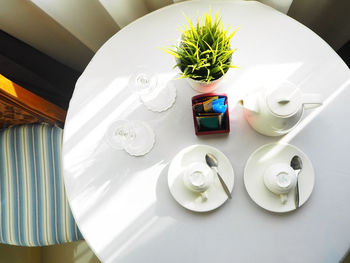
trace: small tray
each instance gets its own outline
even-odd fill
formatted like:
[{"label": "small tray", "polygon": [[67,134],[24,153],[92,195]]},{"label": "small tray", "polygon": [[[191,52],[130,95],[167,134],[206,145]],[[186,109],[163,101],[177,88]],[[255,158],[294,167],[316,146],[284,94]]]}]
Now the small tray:
[{"label": "small tray", "polygon": [[[192,97],[192,109],[194,125],[195,130],[195,134],[199,136],[200,135],[218,134],[225,133],[229,133],[230,131],[229,111],[228,100],[227,95],[223,93],[207,93],[198,95]],[[193,107],[196,103],[201,102],[207,97],[214,97],[212,96],[217,96],[220,98],[225,98],[225,104],[227,105],[227,109],[225,113],[224,114],[222,121],[222,128],[220,129],[215,129],[213,130],[209,129],[201,130],[198,126],[196,119],[197,116],[195,111]]]}]

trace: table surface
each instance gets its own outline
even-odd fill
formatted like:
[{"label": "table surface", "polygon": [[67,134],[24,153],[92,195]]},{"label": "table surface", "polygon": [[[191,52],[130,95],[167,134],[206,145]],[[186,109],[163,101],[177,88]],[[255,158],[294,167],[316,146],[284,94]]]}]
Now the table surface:
[{"label": "table surface", "polygon": [[[291,18],[257,2],[216,2],[190,1],[169,6],[147,15],[124,28],[103,45],[91,61],[78,81],[70,104],[65,126],[63,148],[64,176],[68,197],[73,213],[81,231],[89,245],[103,262],[257,262],[337,262],[343,257],[350,245],[350,171],[349,158],[350,140],[348,135],[350,110],[349,70],[340,58],[324,41],[311,31]],[[225,26],[240,27],[232,41],[232,46],[238,49],[232,59],[240,68],[230,70],[217,91],[227,93],[229,98],[231,131],[229,135],[195,136],[191,111],[191,97],[197,94],[185,80],[174,80],[177,72],[172,69],[175,59],[158,48],[174,44],[181,35],[177,28],[186,23],[183,13],[192,18],[207,11],[210,5],[214,11],[219,11]],[[271,213],[257,206],[250,198],[244,186],[243,173],[246,161],[252,152],[263,144],[278,141],[289,142],[304,151],[312,161],[315,172],[315,186],[310,199],[299,210],[284,214]],[[189,211],[180,206],[172,197],[167,186],[167,171],[171,160],[180,150],[192,144],[206,144],[216,147],[228,157],[235,172],[235,184],[231,199],[215,211],[202,214]],[[315,110],[306,112],[298,129],[284,137],[267,137],[259,134],[250,127],[244,118],[242,110],[236,103],[243,93],[258,85],[269,85],[285,79],[298,84],[303,91],[321,93],[324,98],[323,106]],[[138,64],[148,66],[158,73],[162,81],[172,81],[177,90],[176,104],[166,112],[158,113],[147,110],[136,95],[127,87],[128,78]],[[114,150],[108,146],[103,137],[108,125],[118,119],[144,120],[155,130],[156,144],[150,153],[141,157],[131,157],[123,151]]]}]

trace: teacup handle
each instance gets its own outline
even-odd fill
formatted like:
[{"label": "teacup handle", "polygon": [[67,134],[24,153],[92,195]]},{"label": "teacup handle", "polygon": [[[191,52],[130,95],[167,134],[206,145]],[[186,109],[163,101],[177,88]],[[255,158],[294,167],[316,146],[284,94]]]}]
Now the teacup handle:
[{"label": "teacup handle", "polygon": [[279,197],[280,195],[281,203],[284,204],[286,203],[288,198],[287,199],[288,195],[284,194],[280,194]]},{"label": "teacup handle", "polygon": [[315,108],[322,105],[322,96],[319,94],[303,94],[302,98],[302,102],[304,106],[305,109],[310,109]]}]

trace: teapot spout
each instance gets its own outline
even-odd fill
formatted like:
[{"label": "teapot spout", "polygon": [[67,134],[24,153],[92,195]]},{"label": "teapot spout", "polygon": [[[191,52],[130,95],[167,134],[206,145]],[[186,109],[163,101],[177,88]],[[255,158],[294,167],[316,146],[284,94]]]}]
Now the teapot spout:
[{"label": "teapot spout", "polygon": [[259,113],[259,109],[257,101],[257,98],[249,97],[250,98],[243,99],[239,101],[240,104],[243,108],[256,113]]}]

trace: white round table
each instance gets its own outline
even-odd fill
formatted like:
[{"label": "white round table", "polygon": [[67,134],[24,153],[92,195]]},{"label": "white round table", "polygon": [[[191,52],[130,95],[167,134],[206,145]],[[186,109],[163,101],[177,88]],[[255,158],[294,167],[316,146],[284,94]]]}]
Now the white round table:
[{"label": "white round table", "polygon": [[[209,3],[201,1],[190,1],[169,6],[147,15],[124,28],[103,45],[94,57],[78,81],[70,104],[64,131],[63,153],[64,165],[64,178],[69,201],[75,218],[84,237],[99,258],[104,262],[326,262],[337,262],[345,255],[350,243],[350,177],[349,154],[350,144],[349,69],[331,48],[309,29],[283,14],[257,2],[226,1]],[[232,41],[232,46],[238,49],[232,59],[239,69],[231,69],[217,91],[227,93],[229,99],[231,132],[227,135],[195,136],[191,110],[191,97],[197,94],[185,80],[174,80],[177,72],[172,69],[175,59],[158,48],[174,44],[181,35],[178,28],[186,23],[183,13],[192,18],[207,12],[211,4],[213,14],[218,10],[225,26],[240,27]],[[250,198],[244,186],[243,177],[244,166],[251,153],[261,145],[279,140],[293,144],[305,152],[312,161],[315,172],[315,185],[312,195],[305,205],[293,212],[282,214],[268,212],[256,205]],[[235,184],[231,199],[215,211],[208,213],[194,213],[183,208],[172,197],[167,185],[167,172],[170,161],[182,149],[193,144],[206,144],[218,148],[230,159],[235,173]],[[242,94],[254,86],[261,84],[266,85],[284,79],[298,83],[303,91],[321,93],[324,98],[324,105],[316,110],[307,112],[297,130],[283,137],[266,137],[255,132],[245,120],[241,109],[236,103]],[[172,81],[178,91],[175,105],[165,113],[150,112],[127,86],[129,76],[138,65],[150,66],[165,81]],[[151,152],[141,157],[135,157],[109,147],[103,136],[109,124],[117,119],[144,120],[154,129],[156,142]]]}]

